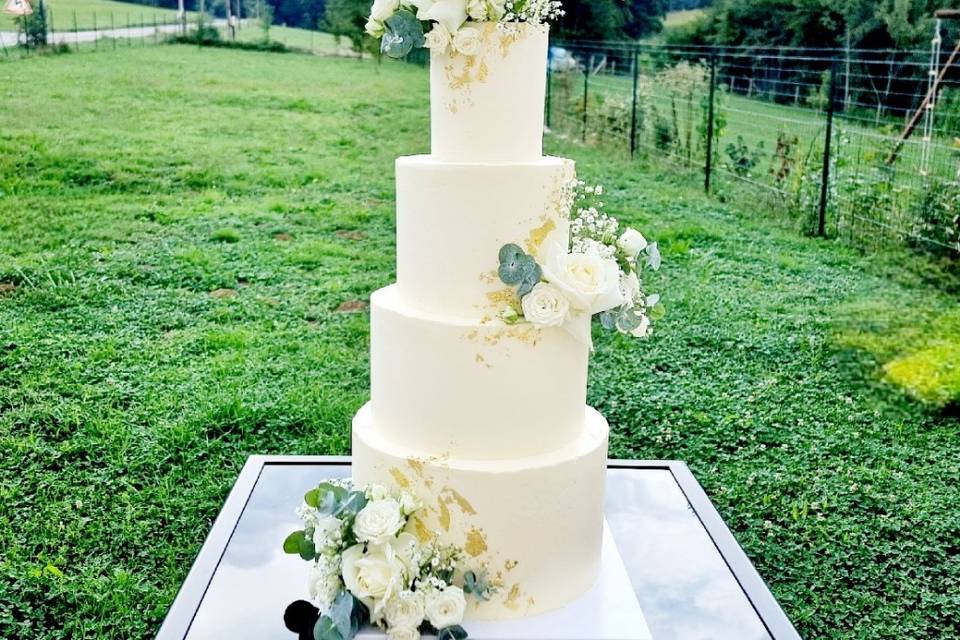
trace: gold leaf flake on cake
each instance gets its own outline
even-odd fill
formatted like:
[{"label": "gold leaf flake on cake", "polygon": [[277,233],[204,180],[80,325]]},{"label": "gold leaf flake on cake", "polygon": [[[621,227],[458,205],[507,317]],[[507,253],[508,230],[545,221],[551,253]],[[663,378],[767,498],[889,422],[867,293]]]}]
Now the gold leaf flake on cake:
[{"label": "gold leaf flake on cake", "polygon": [[424,462],[414,458],[408,458],[407,463],[414,472],[418,477],[423,478],[424,476]]},{"label": "gold leaf flake on cake", "polygon": [[504,287],[504,288],[489,292],[486,295],[490,302],[501,307],[504,306],[520,306],[520,300],[515,289],[511,287]]},{"label": "gold leaf flake on cake", "polygon": [[518,583],[514,583],[511,587],[504,601],[504,606],[511,609],[515,609],[519,608],[520,604],[521,591]]},{"label": "gold leaf flake on cake", "polygon": [[492,270],[485,272],[481,273],[479,277],[482,282],[490,284],[491,283],[500,282],[498,274],[496,270]]},{"label": "gold leaf flake on cake", "polygon": [[476,515],[476,511],[469,501],[453,488],[449,487],[444,487],[441,492],[442,495],[446,494],[448,502],[455,502],[463,512],[469,515]]},{"label": "gold leaf flake on cake", "polygon": [[394,480],[399,487],[403,489],[406,489],[410,487],[410,482],[402,472],[398,468],[394,467],[389,470],[390,475],[394,478]]},{"label": "gold leaf flake on cake", "polygon": [[440,513],[439,519],[440,525],[443,529],[445,531],[449,532],[451,519],[450,512],[448,507],[446,501],[441,498],[438,502],[438,505]]},{"label": "gold leaf flake on cake", "polygon": [[504,569],[508,572],[513,570],[520,562],[516,560],[507,560],[504,565]]},{"label": "gold leaf flake on cake", "polygon": [[430,530],[419,515],[415,514],[409,518],[406,528],[408,532],[412,531],[413,533],[421,543],[426,543],[431,541],[434,537]]},{"label": "gold leaf flake on cake", "polygon": [[467,534],[464,549],[470,556],[474,557],[478,556],[487,551],[487,546],[486,539],[482,531],[475,527],[470,529]]},{"label": "gold leaf flake on cake", "polygon": [[475,356],[475,363],[482,365],[487,368],[493,368],[493,365],[487,362],[485,358],[478,352]]},{"label": "gold leaf flake on cake", "polygon": [[548,217],[544,217],[546,218],[542,225],[531,230],[526,240],[526,251],[532,255],[538,256],[539,250],[547,237],[557,226],[554,220]]}]

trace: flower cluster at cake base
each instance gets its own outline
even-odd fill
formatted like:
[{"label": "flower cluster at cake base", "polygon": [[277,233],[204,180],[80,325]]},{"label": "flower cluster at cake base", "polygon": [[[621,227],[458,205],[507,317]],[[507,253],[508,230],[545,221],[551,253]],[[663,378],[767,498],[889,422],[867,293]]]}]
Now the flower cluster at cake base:
[{"label": "flower cluster at cake base", "polygon": [[381,51],[388,56],[398,58],[405,56],[414,48],[425,47],[438,52],[474,56],[480,52],[482,35],[478,25],[485,23],[497,23],[507,29],[517,23],[540,25],[563,15],[559,0],[375,0],[365,28],[368,35],[381,40]]},{"label": "flower cluster at cake base", "polygon": [[319,640],[351,640],[368,621],[384,630],[390,640],[416,640],[423,633],[435,633],[440,640],[461,640],[468,635],[461,625],[467,605],[467,597],[487,600],[495,589],[476,572],[462,569],[463,550],[451,545],[441,544],[435,535],[426,529],[420,516],[424,507],[414,494],[407,491],[393,492],[378,484],[355,489],[350,481],[330,480],[306,493],[297,513],[305,527],[288,535],[282,546],[286,553],[298,555],[311,563],[309,582],[310,597],[319,605],[321,614],[315,625],[313,637]]},{"label": "flower cluster at cake base", "polygon": [[498,315],[506,323],[528,322],[541,327],[563,327],[584,343],[590,345],[589,324],[575,321],[579,317],[597,315],[603,327],[637,337],[649,336],[653,319],[663,314],[658,294],[644,294],[641,276],[645,269],[658,270],[661,262],[656,242],[648,242],[640,232],[632,228],[621,230],[617,219],[605,213],[602,200],[603,188],[599,185],[587,185],[582,181],[573,181],[568,188],[563,207],[570,219],[568,240],[562,233],[550,233],[530,255],[515,243],[506,244],[500,249],[498,275],[502,282],[516,289],[519,305],[508,304]]}]

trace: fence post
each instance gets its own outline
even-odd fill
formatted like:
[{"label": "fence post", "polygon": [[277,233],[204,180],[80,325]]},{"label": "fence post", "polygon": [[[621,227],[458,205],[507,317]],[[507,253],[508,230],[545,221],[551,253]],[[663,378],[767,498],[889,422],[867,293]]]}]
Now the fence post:
[{"label": "fence post", "polygon": [[717,56],[715,50],[711,50],[710,57],[710,69],[707,132],[704,185],[705,193],[710,194],[711,185],[715,113],[715,97],[716,75]]},{"label": "fence post", "polygon": [[826,129],[825,136],[819,207],[817,235],[824,238],[826,234],[826,212],[828,196],[828,187],[830,176],[830,156],[832,144],[832,134],[835,96],[837,64],[835,58],[831,63],[829,82]]},{"label": "fence post", "polygon": [[546,89],[545,112],[545,123],[548,130],[551,126],[551,109],[552,87],[552,52],[550,48],[548,48],[547,66],[546,75]]},{"label": "fence post", "polygon": [[78,25],[77,14],[75,9],[73,12],[73,26],[75,45],[75,50],[79,52],[79,44]]},{"label": "fence post", "polygon": [[639,72],[639,60],[638,47],[635,46],[633,50],[633,58],[632,62],[633,66],[632,99],[631,115],[630,138],[630,158],[634,159],[636,148],[637,126],[637,99]]},{"label": "fence post", "polygon": [[115,51],[117,47],[117,33],[116,35],[114,16],[113,12],[111,10],[110,15],[110,23],[112,43],[112,47]]},{"label": "fence post", "polygon": [[590,69],[590,64],[588,63],[584,68],[584,80],[583,103],[582,130],[582,142],[586,141],[588,114],[588,89]]},{"label": "fence post", "polygon": [[95,51],[99,49],[98,40],[99,40],[98,33],[98,27],[97,22],[96,13],[94,10],[93,17],[94,44]]},{"label": "fence post", "polygon": [[53,18],[53,14],[52,9],[46,9],[46,14],[48,22],[49,30],[49,34],[48,44],[52,45],[56,44],[55,32],[55,28]]}]

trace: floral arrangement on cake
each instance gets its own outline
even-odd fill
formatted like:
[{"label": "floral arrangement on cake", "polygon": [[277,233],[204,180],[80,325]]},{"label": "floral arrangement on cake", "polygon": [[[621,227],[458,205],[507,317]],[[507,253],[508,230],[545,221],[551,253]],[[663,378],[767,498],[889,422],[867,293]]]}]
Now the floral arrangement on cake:
[{"label": "floral arrangement on cake", "polygon": [[588,185],[576,179],[569,184],[561,206],[570,218],[568,245],[561,242],[555,234],[548,235],[533,256],[516,244],[506,244],[500,249],[498,275],[503,283],[516,288],[518,304],[509,304],[498,314],[505,323],[529,322],[542,327],[563,327],[584,343],[592,344],[587,324],[587,335],[579,335],[584,324],[569,321],[582,314],[597,315],[603,328],[638,337],[647,337],[651,331],[652,321],[663,314],[659,294],[644,294],[641,276],[645,268],[659,270],[661,259],[657,244],[646,240],[640,232],[631,227],[621,231],[618,220],[604,212],[603,185]]},{"label": "floral arrangement on cake", "polygon": [[559,0],[374,0],[365,29],[370,36],[381,40],[381,51],[390,57],[399,58],[405,56],[414,48],[424,46],[436,51],[457,53],[469,56],[477,55],[480,51],[482,34],[477,27],[478,23],[490,22],[506,25],[513,23],[543,24],[564,14]]},{"label": "floral arrangement on cake", "polygon": [[462,571],[463,549],[439,543],[436,536],[427,530],[420,516],[424,507],[419,499],[409,491],[392,492],[381,484],[355,489],[349,480],[331,480],[306,493],[297,514],[304,523],[303,529],[291,533],[282,544],[284,552],[298,555],[312,564],[309,582],[310,597],[318,604],[321,614],[314,627],[313,636],[316,640],[352,640],[367,621],[385,630],[390,640],[417,640],[423,632],[436,634],[438,640],[463,640],[468,635],[461,625],[469,596],[483,600],[489,599],[495,589],[474,571]]}]

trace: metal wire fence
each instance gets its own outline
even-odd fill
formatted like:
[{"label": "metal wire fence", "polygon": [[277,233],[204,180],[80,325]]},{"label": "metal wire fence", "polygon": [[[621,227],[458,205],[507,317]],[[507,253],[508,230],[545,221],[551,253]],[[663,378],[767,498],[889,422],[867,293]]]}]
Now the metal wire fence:
[{"label": "metal wire fence", "polygon": [[140,47],[164,43],[173,37],[191,34],[195,37],[198,31],[215,32],[219,41],[249,44],[269,42],[278,43],[287,48],[322,55],[357,56],[350,49],[349,42],[338,42],[332,35],[320,31],[274,25],[266,32],[257,19],[234,20],[232,24],[224,20],[192,12],[178,19],[174,12],[150,12],[148,8],[142,12],[60,12],[47,8],[45,18],[46,24],[45,45],[37,46],[36,37],[30,38],[20,29],[15,30],[0,28],[0,62],[18,59],[56,50],[80,52]]},{"label": "metal wire fence", "polygon": [[656,46],[599,42],[554,42],[551,47],[546,123],[555,133],[608,147],[634,157],[663,160],[702,176],[706,190],[730,197],[744,197],[790,215],[807,233],[841,237],[869,247],[898,242],[953,260],[960,260],[960,71],[949,64],[945,52],[808,49],[711,48],[688,46]]}]

